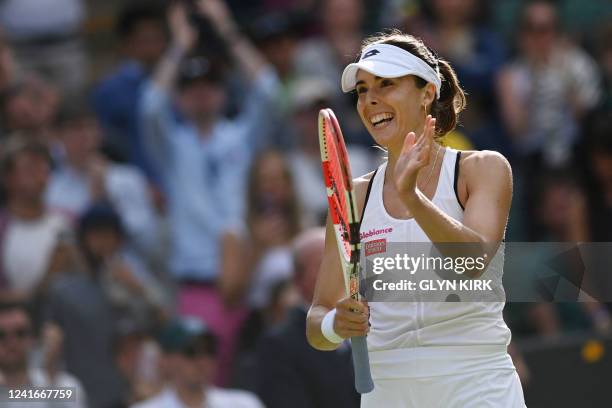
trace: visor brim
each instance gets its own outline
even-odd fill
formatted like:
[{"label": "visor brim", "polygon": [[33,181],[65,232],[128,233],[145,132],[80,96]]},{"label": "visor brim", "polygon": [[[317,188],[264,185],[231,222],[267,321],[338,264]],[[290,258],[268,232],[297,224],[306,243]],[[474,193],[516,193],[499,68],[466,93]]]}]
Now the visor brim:
[{"label": "visor brim", "polygon": [[341,80],[342,91],[346,93],[351,91],[355,88],[357,80],[356,76],[359,70],[363,70],[373,75],[384,78],[396,78],[415,73],[416,71],[404,68],[392,63],[377,61],[373,60],[367,61],[368,60],[350,64],[344,69]]}]

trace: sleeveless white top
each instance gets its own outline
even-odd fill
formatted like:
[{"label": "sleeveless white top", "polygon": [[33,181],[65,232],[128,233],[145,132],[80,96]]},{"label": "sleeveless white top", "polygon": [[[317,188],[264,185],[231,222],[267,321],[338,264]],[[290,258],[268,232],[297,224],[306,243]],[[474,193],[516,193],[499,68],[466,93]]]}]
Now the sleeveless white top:
[{"label": "sleeveless white top", "polygon": [[[369,302],[371,327],[367,339],[373,376],[377,378],[405,378],[453,374],[483,369],[515,369],[506,350],[512,336],[502,317],[504,302],[430,302],[409,301],[405,302]],[[366,247],[368,241],[384,239],[388,242],[432,242],[414,219],[397,219],[388,214],[383,204],[383,187],[387,162],[378,168],[371,185],[360,230],[362,237],[362,247]],[[432,202],[447,215],[461,222],[463,218],[463,210],[458,201],[454,185],[456,166],[459,155],[455,149],[445,148],[440,176]],[[501,278],[503,270],[503,244],[480,279],[492,278],[494,288],[504,299]]]}]

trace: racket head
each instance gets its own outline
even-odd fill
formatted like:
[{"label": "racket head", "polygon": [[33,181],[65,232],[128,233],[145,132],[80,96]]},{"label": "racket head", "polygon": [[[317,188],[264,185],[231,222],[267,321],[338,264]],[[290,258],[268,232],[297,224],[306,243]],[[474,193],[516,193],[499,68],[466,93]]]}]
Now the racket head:
[{"label": "racket head", "polygon": [[321,152],[322,168],[328,202],[330,218],[333,224],[340,247],[340,251],[344,261],[348,262],[350,259],[350,232],[347,196],[348,190],[351,186],[346,178],[346,173],[342,168],[343,164],[342,162],[343,158],[336,128],[332,121],[332,117],[328,109],[322,109],[319,114],[319,139]]},{"label": "racket head", "polygon": [[325,114],[331,125],[332,134],[335,137],[338,155],[340,162],[343,166],[342,169],[345,175],[346,189],[352,192],[353,188],[353,182],[349,158],[344,138],[337,118],[331,109],[327,108]]}]

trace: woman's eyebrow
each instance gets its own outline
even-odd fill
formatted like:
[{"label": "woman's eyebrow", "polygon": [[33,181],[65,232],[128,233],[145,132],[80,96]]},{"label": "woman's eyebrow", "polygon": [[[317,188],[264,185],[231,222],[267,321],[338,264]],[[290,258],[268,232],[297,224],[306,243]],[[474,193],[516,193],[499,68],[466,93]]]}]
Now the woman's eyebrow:
[{"label": "woman's eyebrow", "polygon": [[[363,80],[358,80],[355,85],[365,84],[365,81]],[[376,81],[380,80],[385,78],[379,76],[375,76],[375,81]]]}]

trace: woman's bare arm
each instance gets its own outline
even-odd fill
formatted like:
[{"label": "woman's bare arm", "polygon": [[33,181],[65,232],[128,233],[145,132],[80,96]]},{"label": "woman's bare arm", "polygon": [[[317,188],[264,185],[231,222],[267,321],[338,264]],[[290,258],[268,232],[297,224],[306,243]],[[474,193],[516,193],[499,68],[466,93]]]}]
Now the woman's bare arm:
[{"label": "woman's bare arm", "polygon": [[[368,322],[368,309],[366,303],[353,300],[346,296],[345,285],[332,223],[328,218],[327,222],[324,254],[319,273],[311,307],[308,314],[306,333],[309,344],[318,350],[335,350],[340,344],[328,341],[321,332],[321,323],[326,314],[335,307],[337,311],[333,330],[340,336],[344,338],[365,335],[369,329]],[[372,174],[355,180],[355,191],[357,204],[361,213],[368,184]]]},{"label": "woman's bare arm", "polygon": [[510,166],[505,158],[497,152],[484,151],[480,152],[471,152],[461,161],[460,172],[467,193],[463,222],[458,221],[447,215],[418,190],[412,195],[403,196],[402,200],[432,242],[475,243],[498,243],[503,240],[511,203],[512,191],[512,174]]}]

